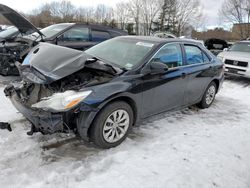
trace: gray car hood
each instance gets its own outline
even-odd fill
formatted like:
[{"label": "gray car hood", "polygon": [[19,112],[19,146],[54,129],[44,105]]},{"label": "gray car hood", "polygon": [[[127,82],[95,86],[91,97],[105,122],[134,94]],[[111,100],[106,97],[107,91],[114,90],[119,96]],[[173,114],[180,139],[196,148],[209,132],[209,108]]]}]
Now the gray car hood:
[{"label": "gray car hood", "polygon": [[19,31],[24,34],[29,34],[35,32],[39,33],[42,37],[44,35],[30,22],[24,17],[14,10],[7,6],[2,4],[0,4],[0,14],[5,17],[8,21],[18,28]]},{"label": "gray car hood", "polygon": [[38,71],[44,78],[44,83],[49,83],[58,80],[67,76],[83,68],[87,59],[88,59],[88,55],[81,51],[76,50],[51,44],[47,43],[41,42],[31,50],[27,56],[24,60],[22,65],[19,67],[20,73],[23,77],[27,77],[27,72],[32,72],[32,70]]}]

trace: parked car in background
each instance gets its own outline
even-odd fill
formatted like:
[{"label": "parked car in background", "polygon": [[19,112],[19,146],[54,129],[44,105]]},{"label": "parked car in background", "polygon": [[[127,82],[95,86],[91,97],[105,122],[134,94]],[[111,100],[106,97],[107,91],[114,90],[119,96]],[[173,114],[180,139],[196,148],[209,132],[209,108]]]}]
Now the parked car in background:
[{"label": "parked car in background", "polygon": [[38,33],[34,33],[27,37],[34,37],[36,41],[40,41],[47,42],[53,44],[83,51],[101,42],[114,37],[125,35],[127,35],[126,31],[107,26],[91,24],[69,23],[59,23],[61,24],[56,24],[52,25],[40,30],[43,36],[39,35]]},{"label": "parked car in background", "polygon": [[20,34],[19,30],[15,27],[13,26],[11,26],[6,29],[0,32],[0,40],[1,44],[3,42],[9,41],[8,42],[12,41]]},{"label": "parked car in background", "polygon": [[153,33],[152,36],[160,38],[169,39],[174,39],[172,38],[179,39],[177,38],[182,39],[188,40],[192,42],[197,42],[203,45],[204,47],[204,42],[202,40],[198,40],[194,39],[184,36],[182,36],[178,37],[173,34],[166,32],[156,31],[158,32]]},{"label": "parked car in background", "polygon": [[174,34],[166,32],[158,31],[154,33],[153,32],[152,36],[162,38],[166,38],[164,39],[169,38],[176,38],[178,37],[174,35]]},{"label": "parked car in background", "polygon": [[184,36],[181,36],[178,38],[188,40],[192,42],[193,40],[193,42],[197,42],[204,46],[205,46],[204,43],[204,41],[202,40],[195,39]]},{"label": "parked car in background", "polygon": [[245,77],[250,78],[250,41],[239,41],[241,42],[234,43],[230,48],[223,52],[219,54],[218,55],[217,57],[225,63],[225,73],[229,75],[241,76]]},{"label": "parked car in background", "polygon": [[10,85],[5,88],[5,95],[9,97],[13,104],[32,124],[32,130],[28,133],[39,132],[46,134],[74,131],[83,139],[92,142],[102,148],[110,148],[119,145],[127,136],[133,125],[150,116],[164,112],[178,109],[197,104],[202,108],[208,108],[213,102],[223,80],[223,64],[200,43],[177,39],[163,39],[154,37],[124,36],[105,41],[83,52],[46,43],[41,43],[32,49],[25,59],[23,63],[19,65],[20,74],[23,79],[17,86]]},{"label": "parked car in background", "polygon": [[228,43],[224,40],[219,39],[215,38],[210,38],[212,39],[207,39],[205,42],[205,47],[209,50],[215,55],[217,56],[218,54],[224,50],[224,49],[229,47]]},{"label": "parked car in background", "polygon": [[0,5],[0,13],[11,23],[18,29],[22,36],[17,37],[13,38],[15,40],[8,41],[4,41],[0,46],[0,74],[5,75],[18,75],[18,71],[14,64],[17,60],[21,63],[30,50],[32,48],[37,45],[40,41],[71,48],[83,51],[103,41],[114,37],[123,35],[127,35],[127,32],[122,30],[111,27],[99,25],[86,24],[74,23],[64,23],[52,25],[40,30],[37,28],[25,18],[21,15],[12,9],[4,5]]}]

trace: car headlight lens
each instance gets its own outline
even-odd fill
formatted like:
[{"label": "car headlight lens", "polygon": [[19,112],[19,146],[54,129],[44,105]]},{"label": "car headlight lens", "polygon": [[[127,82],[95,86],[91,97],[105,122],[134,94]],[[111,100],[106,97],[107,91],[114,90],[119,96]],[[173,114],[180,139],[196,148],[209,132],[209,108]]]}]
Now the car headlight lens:
[{"label": "car headlight lens", "polygon": [[93,92],[89,90],[89,91],[78,92],[72,91],[67,91],[63,93],[57,93],[53,95],[50,97],[44,98],[39,102],[32,105],[33,108],[39,108],[45,110],[51,110],[60,112],[61,111],[66,111],[76,106],[81,102],[88,96]]},{"label": "car headlight lens", "polygon": [[221,56],[217,56],[217,58],[223,62],[223,57]]}]

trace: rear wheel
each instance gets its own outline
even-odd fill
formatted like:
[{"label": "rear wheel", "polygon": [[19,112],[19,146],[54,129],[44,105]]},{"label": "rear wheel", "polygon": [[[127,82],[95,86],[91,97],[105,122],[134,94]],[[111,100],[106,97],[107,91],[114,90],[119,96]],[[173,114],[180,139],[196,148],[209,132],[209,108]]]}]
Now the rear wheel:
[{"label": "rear wheel", "polygon": [[121,101],[117,101],[109,104],[100,111],[93,123],[90,129],[90,138],[94,143],[96,145],[101,148],[107,149],[110,148],[115,147],[122,143],[125,139],[126,138],[133,123],[133,111],[131,107],[126,103]]},{"label": "rear wheel", "polygon": [[217,90],[217,86],[215,82],[214,81],[210,83],[205,92],[200,103],[199,102],[198,106],[203,109],[208,108],[211,106],[215,98]]}]

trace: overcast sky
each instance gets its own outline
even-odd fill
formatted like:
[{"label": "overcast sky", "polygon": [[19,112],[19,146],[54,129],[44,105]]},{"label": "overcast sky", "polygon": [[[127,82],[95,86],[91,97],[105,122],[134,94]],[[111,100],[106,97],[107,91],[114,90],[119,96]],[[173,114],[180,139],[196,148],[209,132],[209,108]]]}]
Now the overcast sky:
[{"label": "overcast sky", "polygon": [[[218,11],[220,8],[222,4],[223,0],[201,0],[201,1],[203,5],[204,9],[203,13],[206,18],[206,23],[205,25],[210,27],[219,25]],[[25,13],[28,13],[33,9],[37,8],[43,4],[53,1],[54,0],[1,0],[0,4],[1,3],[7,5],[14,9],[21,11]],[[115,6],[116,3],[121,1],[123,0],[70,0],[74,5],[79,6],[95,6],[98,4],[105,4],[111,6]]]}]

